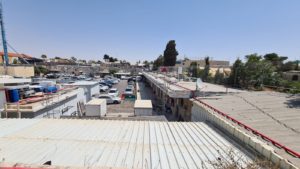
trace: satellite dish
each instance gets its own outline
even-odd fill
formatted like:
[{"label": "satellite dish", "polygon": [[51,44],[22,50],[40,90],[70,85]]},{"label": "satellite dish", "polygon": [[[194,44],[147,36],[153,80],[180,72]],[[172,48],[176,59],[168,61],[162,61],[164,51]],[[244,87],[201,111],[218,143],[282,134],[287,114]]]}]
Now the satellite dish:
[{"label": "satellite dish", "polygon": [[196,90],[197,90],[201,89],[203,85],[203,80],[202,82],[201,78],[197,78],[196,85]]}]

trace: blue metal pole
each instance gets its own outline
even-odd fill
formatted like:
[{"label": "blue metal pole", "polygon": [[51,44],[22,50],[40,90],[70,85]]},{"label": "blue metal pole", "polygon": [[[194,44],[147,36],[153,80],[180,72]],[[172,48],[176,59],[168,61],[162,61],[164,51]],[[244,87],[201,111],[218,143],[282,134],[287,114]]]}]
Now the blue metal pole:
[{"label": "blue metal pole", "polygon": [[2,6],[2,2],[0,2],[0,21],[1,31],[2,39],[4,54],[4,65],[7,66],[8,66],[9,63],[8,56],[7,44],[5,34],[3,19],[3,16],[2,11],[3,13]]}]

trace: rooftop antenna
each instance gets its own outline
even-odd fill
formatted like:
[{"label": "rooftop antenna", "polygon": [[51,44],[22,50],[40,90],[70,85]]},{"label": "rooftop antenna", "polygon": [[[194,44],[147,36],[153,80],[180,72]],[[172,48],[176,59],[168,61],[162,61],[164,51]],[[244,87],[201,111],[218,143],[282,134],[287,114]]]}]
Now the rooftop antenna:
[{"label": "rooftop antenna", "polygon": [[4,53],[4,60],[3,64],[5,73],[6,76],[7,74],[7,67],[9,63],[8,56],[7,46],[7,42],[6,40],[4,27],[3,16],[3,12],[2,1],[0,1],[0,23],[1,29],[2,41]]}]

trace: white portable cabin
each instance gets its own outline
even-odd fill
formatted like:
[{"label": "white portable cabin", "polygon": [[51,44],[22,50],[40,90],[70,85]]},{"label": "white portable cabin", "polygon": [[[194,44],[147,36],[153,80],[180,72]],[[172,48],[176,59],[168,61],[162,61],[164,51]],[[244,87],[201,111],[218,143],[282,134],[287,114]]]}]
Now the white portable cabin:
[{"label": "white portable cabin", "polygon": [[152,104],[151,100],[136,100],[134,106],[134,114],[137,116],[151,116],[152,114]]},{"label": "white portable cabin", "polygon": [[86,105],[86,116],[100,117],[105,116],[107,111],[106,100],[104,99],[93,99],[87,103],[86,103],[85,107]]}]

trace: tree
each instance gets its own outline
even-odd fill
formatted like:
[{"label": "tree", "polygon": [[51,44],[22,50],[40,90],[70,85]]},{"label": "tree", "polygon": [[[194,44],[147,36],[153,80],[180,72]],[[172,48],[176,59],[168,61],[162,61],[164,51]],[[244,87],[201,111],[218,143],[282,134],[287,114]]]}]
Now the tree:
[{"label": "tree", "polygon": [[234,87],[242,87],[242,82],[244,79],[244,65],[242,61],[238,58],[234,63],[232,67],[231,68],[231,73],[228,79],[228,84]]},{"label": "tree", "polygon": [[13,64],[17,64],[18,62],[17,58],[16,60],[15,58],[13,61]]},{"label": "tree", "polygon": [[118,71],[114,69],[110,69],[109,72],[110,74],[114,74]]},{"label": "tree", "polygon": [[113,57],[109,57],[108,61],[109,59],[109,62],[114,62],[114,58]]},{"label": "tree", "polygon": [[220,72],[220,69],[218,69],[216,73],[214,78],[214,82],[217,84],[219,84],[223,83],[224,79],[224,74]]},{"label": "tree", "polygon": [[146,59],[143,63],[145,68],[146,66],[148,68],[150,64]]},{"label": "tree", "polygon": [[191,60],[189,58],[185,56],[183,60],[184,61]]},{"label": "tree", "polygon": [[244,86],[248,88],[249,87],[253,87],[260,88],[265,84],[270,84],[273,74],[276,69],[270,61],[265,59],[266,60],[262,60],[262,57],[256,54],[246,55],[247,62],[245,64],[245,75]]},{"label": "tree", "polygon": [[48,57],[44,54],[42,54],[41,57],[42,59],[46,59]]},{"label": "tree", "polygon": [[284,63],[282,67],[282,71],[285,71],[296,70],[297,64],[297,63],[293,61],[289,61],[285,63]]},{"label": "tree", "polygon": [[50,71],[49,70],[42,66],[34,66],[34,74],[36,75],[40,75],[42,72],[42,74],[46,74]]},{"label": "tree", "polygon": [[78,61],[82,62],[86,64],[88,62],[85,60],[80,60]]},{"label": "tree", "polygon": [[204,73],[202,77],[203,82],[204,81],[208,81],[209,76],[210,64],[209,57],[205,57],[205,64]]},{"label": "tree", "polygon": [[71,58],[72,61],[76,62],[77,60],[77,58],[73,56]]},{"label": "tree", "polygon": [[274,53],[269,53],[264,55],[264,58],[266,61],[270,61],[274,67],[275,67],[276,71],[281,71],[284,64],[283,62],[289,57],[287,57],[279,56],[278,54]]},{"label": "tree", "polygon": [[166,46],[166,48],[164,52],[164,60],[163,65],[166,66],[174,66],[176,63],[176,61],[178,53],[176,49],[176,45],[175,40],[170,40]]},{"label": "tree", "polygon": [[189,70],[192,77],[198,77],[198,69],[197,62],[192,62],[190,65]]},{"label": "tree", "polygon": [[104,54],[103,59],[105,62],[109,61],[110,57],[108,56],[110,55]]},{"label": "tree", "polygon": [[163,66],[164,60],[164,58],[161,54],[153,63],[153,70],[157,70],[160,66]]}]

